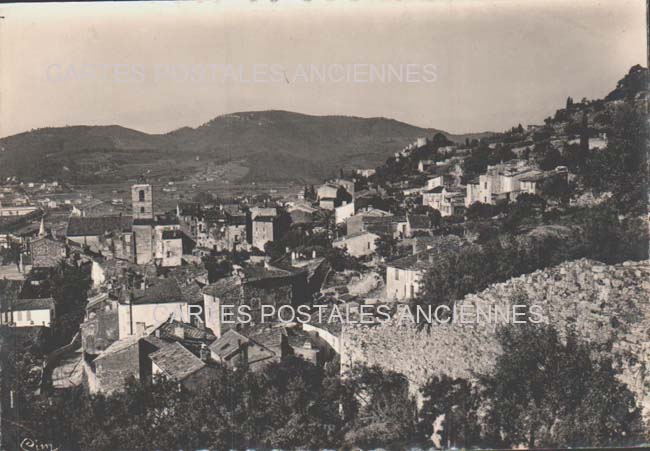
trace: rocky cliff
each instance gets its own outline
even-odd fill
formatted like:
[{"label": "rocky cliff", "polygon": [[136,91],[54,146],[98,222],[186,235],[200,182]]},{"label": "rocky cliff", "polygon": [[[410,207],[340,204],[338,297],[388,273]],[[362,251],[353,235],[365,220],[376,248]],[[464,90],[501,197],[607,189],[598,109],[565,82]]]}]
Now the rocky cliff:
[{"label": "rocky cliff", "polygon": [[[512,279],[504,283],[496,284],[477,294],[468,295],[459,304],[469,308],[488,310],[492,305],[505,311],[514,304],[538,305],[547,321],[563,332],[571,325],[583,339],[602,344],[611,344],[610,351],[621,378],[632,390],[643,407],[646,418],[650,417],[650,329],[650,261],[628,262],[618,265],[608,266],[598,262],[581,259]],[[403,373],[410,381],[414,391],[424,384],[431,375],[444,374],[454,377],[472,378],[475,373],[490,372],[501,350],[496,337],[496,330],[505,320],[467,324],[435,324],[427,330],[419,330],[411,323],[398,321],[394,316],[392,321],[373,327],[348,324],[343,329],[342,361],[344,369],[354,364],[364,363]]]}]

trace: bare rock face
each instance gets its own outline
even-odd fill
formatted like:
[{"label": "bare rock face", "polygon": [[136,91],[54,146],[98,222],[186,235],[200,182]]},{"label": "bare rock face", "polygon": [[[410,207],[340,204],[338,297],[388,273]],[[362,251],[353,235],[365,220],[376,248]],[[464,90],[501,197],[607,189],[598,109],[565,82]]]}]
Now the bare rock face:
[{"label": "bare rock face", "polygon": [[[621,380],[634,392],[647,420],[650,416],[650,261],[632,262],[609,266],[592,260],[581,259],[495,284],[480,293],[466,296],[456,307],[466,305],[469,311],[498,309],[502,312],[512,310],[512,304],[536,305],[546,321],[562,332],[572,327],[582,339],[601,344],[611,344],[608,351]],[[492,371],[496,358],[502,351],[496,337],[496,330],[507,321],[500,317],[495,320],[469,323],[436,324],[420,330],[412,323],[395,319],[377,326],[346,324],[343,329],[342,364],[344,370],[355,364],[377,365],[404,374],[409,380],[414,393],[433,375],[445,374],[449,376],[472,379],[475,374]]]}]

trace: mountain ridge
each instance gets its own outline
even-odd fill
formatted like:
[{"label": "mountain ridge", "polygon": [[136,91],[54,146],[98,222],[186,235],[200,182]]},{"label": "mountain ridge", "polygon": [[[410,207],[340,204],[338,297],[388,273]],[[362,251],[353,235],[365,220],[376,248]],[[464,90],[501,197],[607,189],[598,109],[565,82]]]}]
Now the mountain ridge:
[{"label": "mountain ridge", "polygon": [[[21,178],[61,178],[76,182],[94,183],[125,175],[123,165],[136,164],[147,170],[147,159],[141,154],[147,154],[151,159],[168,160],[183,170],[185,160],[196,157],[213,162],[237,159],[250,169],[246,179],[264,181],[296,180],[312,181],[326,177],[340,168],[373,167],[382,162],[390,155],[418,137],[442,133],[450,139],[459,142],[476,137],[487,136],[490,132],[473,134],[455,135],[433,128],[423,128],[389,118],[377,117],[368,118],[340,115],[311,115],[283,110],[262,110],[235,112],[218,116],[195,128],[185,126],[162,134],[151,134],[119,125],[78,125],[62,127],[45,127],[5,137],[0,139],[0,176],[6,177],[16,175]],[[134,161],[126,161],[130,155]]]}]

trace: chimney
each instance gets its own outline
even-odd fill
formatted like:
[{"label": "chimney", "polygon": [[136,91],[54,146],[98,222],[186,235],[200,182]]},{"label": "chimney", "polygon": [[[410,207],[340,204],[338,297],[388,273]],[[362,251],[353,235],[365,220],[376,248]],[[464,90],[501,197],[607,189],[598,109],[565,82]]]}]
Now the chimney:
[{"label": "chimney", "polygon": [[203,362],[207,362],[210,358],[210,351],[206,344],[202,343],[201,345],[200,352],[200,357]]}]

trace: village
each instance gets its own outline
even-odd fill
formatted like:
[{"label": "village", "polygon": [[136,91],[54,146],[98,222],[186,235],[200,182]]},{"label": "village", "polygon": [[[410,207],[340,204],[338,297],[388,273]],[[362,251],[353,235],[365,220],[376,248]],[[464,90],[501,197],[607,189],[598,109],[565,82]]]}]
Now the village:
[{"label": "village", "polygon": [[[419,297],[425,272],[439,262],[440,256],[476,242],[471,232],[440,234],[446,225],[462,225],[469,210],[517,202],[520,196],[561,204],[557,191],[568,192],[573,176],[564,165],[541,168],[530,155],[541,130],[549,129],[535,125],[513,132],[521,141],[510,144],[491,137],[484,142],[453,144],[442,135],[421,138],[396,152],[386,167],[405,163],[414,169],[404,169],[397,179],[383,183],[376,169],[357,169],[287,197],[262,196],[220,200],[214,192],[213,200],[181,203],[172,211],[158,212],[152,185],[144,180],[131,186],[130,211],[101,214],[102,202],[85,193],[63,192],[57,182],[10,182],[3,184],[0,215],[15,220],[14,231],[0,235],[3,249],[13,252],[14,261],[6,261],[2,273],[16,285],[17,298],[3,297],[2,323],[14,327],[52,328],[59,313],[53,298],[22,299],[23,285],[40,284],[47,273],[65,262],[84,269],[91,275],[84,315],[67,353],[60,356],[61,367],[48,368],[54,387],[85,383],[91,392],[118,390],[129,375],[149,378],[161,372],[176,380],[209,380],[210,361],[258,367],[294,354],[324,365],[340,357],[340,338],[318,324],[256,324],[255,318],[244,326],[224,324],[220,304],[247,305],[258,318],[263,304],[297,306],[327,303],[355,312],[363,305],[407,303]],[[606,132],[589,138],[587,126],[581,134],[552,134],[544,139],[557,154],[573,144],[587,151],[607,146]],[[505,156],[471,179],[465,176],[462,163],[482,146]],[[59,210],[70,211],[67,221]],[[193,306],[202,314],[189,315]]]},{"label": "village", "polygon": [[[450,278],[455,271],[472,255],[488,255],[496,244],[504,254],[512,242],[529,261],[518,260],[500,276],[453,293],[460,297],[489,285],[545,268],[537,243],[550,253],[566,250],[559,262],[591,256],[569,245],[581,234],[588,240],[591,223],[575,222],[573,212],[605,205],[612,194],[594,195],[584,169],[590,156],[606,151],[613,128],[610,116],[645,96],[646,90],[633,99],[572,102],[540,125],[519,126],[478,139],[452,142],[443,133],[420,137],[396,152],[377,168],[341,168],[338,175],[318,185],[309,184],[286,194],[269,193],[226,197],[217,192],[203,191],[167,210],[160,208],[156,193],[173,192],[144,176],[130,185],[129,197],[106,204],[87,191],[82,192],[53,180],[31,181],[12,178],[0,182],[0,301],[0,324],[22,339],[39,339],[44,352],[34,365],[40,394],[77,387],[92,395],[124,392],[130,379],[153,382],[160,378],[171,380],[190,392],[199,392],[216,380],[221,370],[262,372],[269,366],[295,357],[343,377],[356,363],[357,350],[345,333],[358,334],[358,327],[341,322],[263,320],[264,308],[301,307],[306,313],[326,305],[356,319],[367,306],[383,306],[387,311],[416,302],[435,304],[436,276]],[[246,316],[224,317],[223,306],[245,307]]]}]

